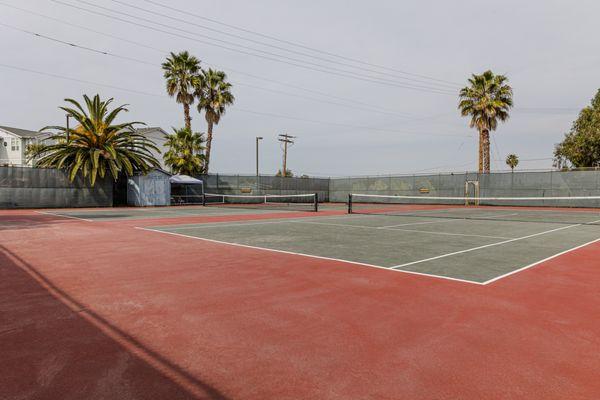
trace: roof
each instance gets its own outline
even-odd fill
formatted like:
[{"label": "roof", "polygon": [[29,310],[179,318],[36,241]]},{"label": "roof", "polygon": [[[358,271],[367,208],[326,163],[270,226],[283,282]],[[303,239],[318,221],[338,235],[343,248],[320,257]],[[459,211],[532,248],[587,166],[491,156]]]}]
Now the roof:
[{"label": "roof", "polygon": [[169,178],[171,179],[169,179],[171,183],[180,184],[203,184],[203,181],[186,175],[181,175],[177,174],[179,175],[174,175]]},{"label": "roof", "polygon": [[146,127],[144,128],[139,128],[135,130],[138,132],[144,134],[151,133],[157,131],[158,131],[163,134],[168,134],[160,127]]},{"label": "roof", "polygon": [[8,132],[20,137],[25,138],[29,138],[36,137],[43,134],[42,132],[37,131],[33,131],[22,129],[4,126],[0,126],[0,130],[1,129]]}]

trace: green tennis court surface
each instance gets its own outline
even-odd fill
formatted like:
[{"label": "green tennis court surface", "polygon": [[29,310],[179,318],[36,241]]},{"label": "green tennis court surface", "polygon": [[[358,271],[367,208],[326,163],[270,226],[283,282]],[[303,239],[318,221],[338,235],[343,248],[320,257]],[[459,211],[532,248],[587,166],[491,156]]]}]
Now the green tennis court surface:
[{"label": "green tennis court surface", "polygon": [[41,212],[41,213],[71,218],[86,220],[111,221],[120,220],[162,218],[174,218],[190,216],[210,216],[233,215],[251,215],[267,213],[282,213],[296,210],[253,209],[249,208],[224,207],[184,206],[186,207],[174,206],[171,207],[141,208],[124,208],[84,210],[76,210],[64,211],[54,210]]},{"label": "green tennis court surface", "polygon": [[348,215],[262,221],[243,221],[209,224],[195,224],[155,227],[150,230],[237,245],[329,258],[393,270],[417,273],[478,283],[487,283],[600,238],[600,213],[578,211],[491,209],[456,208],[450,209],[414,211],[404,215]]}]

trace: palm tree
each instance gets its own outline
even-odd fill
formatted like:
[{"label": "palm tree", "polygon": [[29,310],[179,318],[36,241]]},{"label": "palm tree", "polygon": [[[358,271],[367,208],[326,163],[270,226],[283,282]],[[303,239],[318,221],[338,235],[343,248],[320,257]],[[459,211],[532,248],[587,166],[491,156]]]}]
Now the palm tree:
[{"label": "palm tree", "polygon": [[191,130],[191,125],[190,106],[194,101],[194,93],[195,89],[200,83],[200,61],[195,57],[190,55],[186,50],[177,54],[172,53],[162,65],[166,82],[166,88],[168,95],[175,98],[177,103],[183,104],[185,127]]},{"label": "palm tree", "polygon": [[512,172],[514,172],[514,168],[519,164],[519,159],[517,155],[513,154],[509,154],[506,159],[505,161],[508,166],[510,167]]},{"label": "palm tree", "polygon": [[[289,169],[286,169],[285,177],[294,177],[294,176],[293,172]],[[284,177],[283,172],[282,174],[282,169],[279,169],[275,175],[277,177]],[[307,177],[309,176],[304,176]]]},{"label": "palm tree", "polygon": [[513,95],[512,88],[505,83],[509,80],[503,75],[496,75],[489,70],[480,75],[473,74],[468,81],[470,85],[460,90],[459,97],[460,101],[458,107],[462,116],[470,116],[471,118],[469,125],[471,128],[476,127],[479,133],[479,172],[490,172],[490,131],[496,130],[499,121],[505,122],[509,117],[509,110],[513,105]]},{"label": "palm tree", "polygon": [[205,158],[205,168],[204,173],[208,173],[210,160],[213,135],[213,126],[218,124],[221,118],[225,113],[227,106],[233,104],[235,98],[231,91],[232,85],[226,81],[227,77],[226,72],[209,69],[208,71],[204,71],[201,77],[201,82],[197,89],[196,94],[198,98],[198,112],[204,111],[208,127],[207,128],[206,153]]},{"label": "palm tree", "polygon": [[145,173],[155,167],[159,167],[159,163],[152,154],[151,150],[161,152],[150,139],[135,130],[135,125],[146,125],[140,122],[129,122],[118,124],[112,124],[120,112],[127,111],[124,104],[110,111],[109,106],[113,99],[101,101],[98,94],[92,99],[84,95],[86,110],[75,99],[64,99],[74,107],[58,107],[63,110],[78,123],[72,130],[61,126],[47,126],[41,131],[53,129],[60,132],[49,137],[51,144],[42,144],[33,148],[30,155],[35,161],[36,167],[63,168],[69,170],[69,177],[72,182],[77,173],[81,172],[85,178],[89,176],[90,185],[94,185],[98,175],[103,178],[108,170],[116,181],[120,172],[124,171],[126,175],[131,176],[137,171]]},{"label": "palm tree", "polygon": [[203,138],[201,134],[193,132],[187,128],[177,129],[173,128],[175,133],[170,135],[165,135],[166,139],[165,145],[169,148],[164,157],[166,165],[168,165],[174,173],[194,176],[202,173],[204,165],[204,154],[201,153],[204,149],[203,142]]}]

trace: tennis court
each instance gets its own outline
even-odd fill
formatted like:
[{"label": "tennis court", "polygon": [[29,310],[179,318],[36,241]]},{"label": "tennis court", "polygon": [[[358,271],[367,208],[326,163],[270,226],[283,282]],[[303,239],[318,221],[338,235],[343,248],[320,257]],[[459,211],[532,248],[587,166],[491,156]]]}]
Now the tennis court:
[{"label": "tennis court", "polygon": [[239,246],[339,260],[354,264],[483,284],[490,283],[511,274],[596,241],[600,239],[600,213],[596,210],[555,208],[547,209],[507,207],[422,206],[396,205],[392,211],[370,206],[361,211],[356,210],[354,214],[304,218],[210,224],[183,224],[142,228],[165,234],[169,234]]},{"label": "tennis court", "polygon": [[[590,398],[598,392],[595,332],[600,329],[594,315],[598,308],[598,255],[600,251],[600,208],[488,206],[484,205],[401,203],[389,197],[382,201],[359,200],[351,204],[320,204],[316,213],[309,204],[219,201],[203,206],[97,209],[13,210],[1,212],[0,260],[2,311],[9,317],[0,350],[9,357],[0,384],[10,393],[22,393],[30,386],[49,398],[64,398],[86,387],[108,387],[109,392],[93,393],[88,398],[266,399],[271,398],[483,398],[522,398],[521,394],[535,398]],[[51,386],[39,382],[39,374],[53,374]],[[121,395],[125,387],[132,395]]]},{"label": "tennis court", "polygon": [[137,219],[166,218],[181,218],[197,216],[248,215],[274,213],[281,213],[286,211],[267,209],[263,210],[257,209],[231,208],[209,208],[201,206],[178,206],[176,207],[124,208],[77,210],[55,210],[39,211],[41,213],[69,218],[91,221],[112,221]]}]

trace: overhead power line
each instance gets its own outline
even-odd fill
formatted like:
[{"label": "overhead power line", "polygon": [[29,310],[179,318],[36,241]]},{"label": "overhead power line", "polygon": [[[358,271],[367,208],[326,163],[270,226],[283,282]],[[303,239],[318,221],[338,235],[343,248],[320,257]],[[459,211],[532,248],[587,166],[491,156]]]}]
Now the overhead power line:
[{"label": "overhead power line", "polygon": [[148,92],[132,89],[125,88],[121,86],[117,86],[108,84],[100,83],[92,81],[69,77],[63,75],[50,73],[12,65],[0,63],[0,67],[2,67],[19,71],[32,73],[34,74],[47,76],[63,80],[73,81],[75,82],[88,84],[127,92],[148,96],[165,98],[165,95],[161,95],[154,93]]},{"label": "overhead power line", "polygon": [[100,50],[85,46],[79,45],[74,43],[61,40],[53,37],[38,33],[25,29],[20,28],[7,24],[0,22],[0,26],[15,30],[54,42],[66,45],[72,47],[77,48],[95,53],[125,60],[144,64],[156,67],[157,65],[153,63],[130,57],[119,55],[106,51]]},{"label": "overhead power line", "polygon": [[[365,131],[376,131],[393,133],[406,135],[429,136],[438,136],[449,137],[453,136],[468,137],[472,137],[472,133],[468,135],[444,134],[425,132],[403,131],[399,130],[385,129],[372,127],[322,121],[307,119],[303,118],[272,113],[268,113],[236,107],[235,110],[241,112],[299,121],[325,125],[348,127]],[[0,63],[0,67],[40,75],[47,76],[63,80],[72,81],[96,86],[109,88],[115,90],[133,93],[146,96],[158,97],[166,100],[170,98],[166,95],[147,92],[114,85],[107,84],[65,76],[59,74],[55,74],[8,64]]]},{"label": "overhead power line", "polygon": [[[117,11],[80,0],[81,3],[109,11],[113,13],[153,24],[154,26],[150,26],[119,17],[92,10],[59,0],[48,0],[58,4],[129,24],[150,30],[228,50],[231,51],[294,66],[300,68],[319,72],[334,76],[338,76],[380,85],[387,87],[395,87],[429,93],[447,95],[455,95],[454,91],[432,87],[428,87],[420,85],[411,85],[368,75],[360,75],[354,72],[322,65],[266,51],[259,50],[227,41],[200,34],[156,21]],[[160,26],[190,35],[201,37],[218,42],[238,47],[234,48],[209,41],[203,40],[158,28],[156,26]]]},{"label": "overhead power line", "polygon": [[192,16],[216,24],[247,33],[293,46],[316,52],[322,54],[353,62],[358,64],[370,66],[411,76],[427,79],[433,81],[450,84],[459,87],[463,85],[457,83],[421,74],[412,73],[398,69],[376,64],[353,58],[344,56],[312,47],[283,39],[270,35],[247,29],[231,24],[225,23],[208,17],[193,13],[188,10],[183,10],[173,7],[167,6],[158,2],[150,0],[141,0],[147,3],[186,15],[187,16]]},{"label": "overhead power line", "polygon": [[[142,64],[154,67],[158,64],[134,58],[120,55],[110,52],[96,49],[61,40],[47,35],[41,34],[25,29],[20,28],[0,22],[0,26],[1,26],[34,36],[40,38],[65,45],[99,54]],[[258,90],[280,94],[293,97],[301,98],[328,104],[331,104],[347,108],[390,115],[394,115],[406,119],[406,115],[401,114],[378,109],[371,107],[367,108],[331,101],[316,98],[278,90],[271,89],[254,85],[238,82],[233,82],[235,85],[249,87]],[[420,118],[412,118],[408,120],[417,120]]]},{"label": "overhead power line", "polygon": [[[206,30],[252,43],[303,56],[334,64],[352,68],[357,68],[361,71],[371,72],[377,74],[384,75],[411,82],[422,83],[432,85],[432,84],[449,89],[455,90],[461,85],[435,82],[431,80],[416,79],[392,73],[379,71],[375,69],[366,68],[364,65],[359,67],[346,62],[338,61],[308,53],[300,51],[293,50],[288,47],[277,46],[263,41],[251,39],[243,36],[212,28],[186,20],[187,19],[178,18],[137,6],[118,0],[109,0],[114,3],[153,15],[194,26]],[[78,0],[80,3],[89,4],[89,2]],[[175,10],[171,6],[167,9]]]},{"label": "overhead power line", "polygon": [[[108,33],[104,31],[99,31],[86,26],[80,25],[43,14],[30,10],[0,2],[0,6],[2,6],[13,9],[68,26],[120,41],[120,42],[127,43],[146,49],[152,50],[163,55],[168,54],[168,50],[162,49],[139,42],[131,40],[125,37]],[[270,83],[303,91],[332,99],[346,101],[356,105],[361,105],[368,108],[373,108],[373,104],[361,101],[355,98],[348,98],[305,87],[253,74],[226,66],[212,63],[206,63],[207,65],[226,70],[242,75]],[[411,119],[423,120],[431,118],[430,116],[419,116],[407,113],[384,108],[378,105],[376,109],[383,113],[394,114]]]}]

